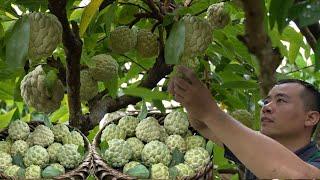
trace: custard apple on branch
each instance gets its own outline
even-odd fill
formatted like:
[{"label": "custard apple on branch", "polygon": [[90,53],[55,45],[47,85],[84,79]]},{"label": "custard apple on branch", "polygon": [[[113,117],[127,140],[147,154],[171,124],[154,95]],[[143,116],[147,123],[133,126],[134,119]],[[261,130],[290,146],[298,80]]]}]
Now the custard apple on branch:
[{"label": "custard apple on branch", "polygon": [[64,95],[64,88],[62,82],[58,79],[52,87],[51,91],[47,88],[45,80],[46,80],[46,74],[41,65],[38,65],[34,70],[30,72],[25,76],[21,82],[20,88],[21,90],[21,95],[24,101],[28,106],[32,106],[33,107],[38,111],[47,113],[52,112],[58,109],[59,108]]},{"label": "custard apple on branch", "polygon": [[94,66],[89,68],[89,73],[92,78],[97,81],[101,81],[105,82],[114,78],[117,78],[118,76],[118,70],[119,66],[117,62],[112,56],[104,54],[98,54],[100,55],[93,56],[91,59],[94,65]]}]

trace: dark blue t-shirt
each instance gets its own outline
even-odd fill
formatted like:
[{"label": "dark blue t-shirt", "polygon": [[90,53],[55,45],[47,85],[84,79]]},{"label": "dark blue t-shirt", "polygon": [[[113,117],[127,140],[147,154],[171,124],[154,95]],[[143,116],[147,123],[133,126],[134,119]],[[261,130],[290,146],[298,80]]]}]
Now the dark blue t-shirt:
[{"label": "dark blue t-shirt", "polygon": [[[295,154],[299,157],[304,161],[320,169],[320,157],[314,158],[313,160],[309,161],[309,160],[316,152],[320,151],[315,142],[310,142],[309,144],[302,148],[296,151]],[[233,153],[224,145],[225,151],[225,155],[224,153],[225,158],[229,159],[229,160],[233,161],[239,165],[243,165]],[[251,172],[246,168],[245,169],[245,179],[248,180],[254,180],[258,178]]]}]

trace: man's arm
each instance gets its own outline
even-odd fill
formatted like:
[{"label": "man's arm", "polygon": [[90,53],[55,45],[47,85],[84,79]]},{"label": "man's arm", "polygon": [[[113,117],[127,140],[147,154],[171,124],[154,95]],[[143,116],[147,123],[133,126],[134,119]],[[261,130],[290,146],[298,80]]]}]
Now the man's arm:
[{"label": "man's arm", "polygon": [[221,141],[237,156],[240,161],[256,175],[260,178],[291,178],[296,179],[300,178],[304,179],[309,178],[320,178],[320,170],[313,166],[304,162],[292,152],[276,141],[262,134],[256,132],[244,126],[235,120],[220,109],[212,98],[210,91],[198,80],[192,71],[184,67],[180,67],[179,70],[190,80],[191,84],[188,82],[180,78],[176,78],[174,81],[174,91],[175,99],[183,105],[187,109],[189,116],[190,116],[206,124],[210,131],[214,132],[214,135]]}]

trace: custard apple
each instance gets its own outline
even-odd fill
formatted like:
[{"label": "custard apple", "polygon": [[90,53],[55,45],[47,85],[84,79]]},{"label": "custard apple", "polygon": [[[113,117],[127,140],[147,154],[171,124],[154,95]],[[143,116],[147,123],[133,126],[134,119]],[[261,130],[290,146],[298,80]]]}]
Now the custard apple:
[{"label": "custard apple", "polygon": [[0,141],[0,152],[10,153],[11,151],[11,146],[12,146],[10,142],[6,141]]},{"label": "custard apple", "polygon": [[[197,57],[194,57],[182,56],[179,63],[181,65],[183,65],[191,69],[195,72],[196,72],[198,67],[199,67],[200,63]],[[183,74],[179,72],[177,68],[179,67],[174,65],[173,70],[169,76],[170,77],[176,76],[181,78],[185,78]],[[186,80],[190,81],[187,79],[186,79]]]},{"label": "custard apple", "polygon": [[22,140],[27,138],[30,132],[30,128],[29,128],[28,124],[20,120],[17,120],[10,123],[8,131],[9,137],[13,140],[17,140],[22,139]]},{"label": "custard apple", "polygon": [[132,151],[132,159],[135,160],[140,160],[141,158],[141,153],[143,149],[144,145],[142,141],[141,142],[138,138],[134,137],[131,137],[126,140],[127,144],[131,147]]},{"label": "custard apple", "polygon": [[196,16],[186,15],[182,18],[185,24],[185,36],[184,51],[183,55],[190,57],[194,57],[198,55],[203,53],[208,47],[209,45],[212,41],[212,30],[210,25],[207,21],[200,18]]},{"label": "custard apple", "polygon": [[151,32],[145,29],[142,29],[138,31],[137,36],[137,42],[136,47],[137,51],[141,57],[146,58],[150,58],[158,55],[159,48],[159,44],[157,40],[157,36],[155,35]]},{"label": "custard apple", "polygon": [[116,28],[110,33],[110,35],[109,44],[112,51],[116,53],[122,54],[125,53],[134,48],[137,42],[137,33],[133,30],[125,26],[120,26]]},{"label": "custard apple", "polygon": [[84,147],[84,140],[82,136],[79,132],[75,131],[72,131],[72,132],[65,136],[64,136],[63,140],[63,144],[73,144]]},{"label": "custard apple", "polygon": [[103,118],[100,122],[100,126],[102,126],[106,123],[109,123],[113,121],[114,120],[126,115],[126,113],[124,111],[120,110],[117,111],[109,113],[106,113]]},{"label": "custard apple", "polygon": [[73,144],[65,144],[60,148],[58,153],[57,156],[58,160],[62,166],[63,166],[66,168],[74,168],[78,166],[82,160],[82,156],[81,155],[78,151],[78,146]]},{"label": "custard apple", "polygon": [[137,126],[139,123],[139,119],[135,118],[137,117],[129,116],[125,116],[121,118],[118,123],[118,127],[122,129],[126,132],[127,137],[130,137],[135,135],[135,130]]},{"label": "custard apple", "polygon": [[32,106],[33,107],[38,111],[47,113],[52,112],[58,109],[64,96],[64,87],[62,83],[58,78],[50,91],[46,85],[45,78],[46,80],[46,74],[41,65],[38,65],[34,70],[30,72],[25,76],[21,82],[20,88],[21,90],[21,95],[24,101],[28,106]]},{"label": "custard apple", "polygon": [[128,170],[132,168],[133,168],[138,165],[143,165],[139,162],[135,161],[130,161],[130,162],[125,164],[123,168],[123,173],[127,174]]},{"label": "custard apple", "polygon": [[62,146],[62,144],[58,143],[54,142],[56,143],[51,144],[47,149],[48,155],[49,153],[50,162],[57,162],[58,160],[57,156],[58,156],[59,151]]},{"label": "custard apple", "polygon": [[220,3],[210,5],[208,9],[207,10],[207,19],[210,24],[212,27],[213,28],[220,29],[225,27],[230,21],[230,16],[228,12],[224,6],[224,3],[222,2]]},{"label": "custard apple", "polygon": [[185,153],[187,148],[185,140],[179,135],[171,135],[166,139],[165,143],[168,147],[171,152],[175,151],[173,150],[176,149],[180,151],[180,152]]},{"label": "custard apple", "polygon": [[238,110],[232,112],[231,115],[233,118],[239,121],[246,126],[250,128],[252,128],[253,124],[254,118],[252,114],[246,110],[242,109],[238,109]]},{"label": "custard apple", "polygon": [[100,55],[93,56],[91,59],[94,64],[94,67],[90,67],[89,69],[89,73],[94,80],[98,81],[102,81],[104,82],[118,77],[118,70],[119,66],[117,62],[112,56],[104,54],[98,54]]},{"label": "custard apple", "polygon": [[54,137],[55,141],[60,142],[62,142],[63,137],[69,134],[69,127],[68,129],[67,125],[63,124],[56,124],[58,125],[54,125],[51,129],[54,135]]},{"label": "custard apple", "polygon": [[136,137],[145,142],[150,142],[154,140],[158,140],[160,139],[161,131],[160,125],[156,119],[152,117],[148,117],[140,121],[136,128]]},{"label": "custard apple", "polygon": [[43,167],[48,163],[49,163],[49,155],[47,151],[44,147],[37,145],[31,147],[27,150],[23,159],[25,166],[28,167],[32,165],[37,165]]},{"label": "custard apple", "polygon": [[57,163],[52,163],[54,164],[50,164],[50,166],[60,171],[62,173],[60,174],[65,174],[65,169],[61,164]]},{"label": "custard apple", "polygon": [[205,148],[206,144],[206,140],[201,136],[197,135],[193,135],[193,136],[186,137],[185,141],[187,146],[187,150],[188,150],[192,149],[196,147],[200,147]]},{"label": "custard apple", "polygon": [[181,164],[175,165],[176,170],[177,168],[178,174],[177,178],[180,179],[184,179],[182,178],[186,177],[190,176],[188,177],[195,175],[195,171],[188,165],[183,163],[179,163]]},{"label": "custard apple", "polygon": [[108,140],[117,139],[124,139],[126,138],[126,134],[125,131],[118,127],[117,125],[113,124],[109,124],[109,125],[105,127],[105,128],[102,132],[101,138],[101,142],[105,141],[106,142],[110,141]]},{"label": "custard apple", "polygon": [[4,170],[9,166],[12,165],[12,156],[11,158],[10,154],[3,152],[0,151],[0,172]]},{"label": "custard apple", "polygon": [[156,163],[158,164],[153,164],[151,167],[151,179],[160,179],[164,180],[165,179],[169,179],[170,175],[169,172],[169,168],[163,164],[161,163]]},{"label": "custard apple", "polygon": [[168,166],[172,158],[170,151],[167,146],[163,143],[157,140],[153,141],[152,141],[145,145],[142,151],[141,156],[142,160],[146,165],[150,166],[153,164],[162,163],[167,166]]},{"label": "custard apple", "polygon": [[166,132],[170,135],[174,134],[183,135],[188,130],[189,124],[188,118],[186,113],[182,111],[173,111],[166,116],[164,120],[164,126],[166,130]]},{"label": "custard apple", "polygon": [[19,153],[20,155],[24,156],[25,152],[28,150],[29,146],[27,142],[22,140],[19,140],[15,141],[12,145],[11,149],[11,153],[13,156]]},{"label": "custard apple", "polygon": [[113,139],[107,142],[109,146],[107,150],[106,150],[104,154],[104,158],[107,162],[107,163],[113,167],[121,167],[128,163],[131,158],[132,158],[132,149],[131,149],[126,141],[122,139]]},{"label": "custard apple", "polygon": [[43,147],[47,147],[48,146],[54,142],[54,135],[52,131],[47,126],[43,125],[38,125],[35,129],[31,134],[31,137],[34,145],[39,145]]},{"label": "custard apple", "polygon": [[85,69],[80,71],[80,84],[81,82],[80,91],[80,95],[81,101],[87,101],[91,99],[98,94],[98,82],[96,81],[91,77],[88,69]]},{"label": "custard apple", "polygon": [[197,147],[187,151],[184,157],[185,161],[185,164],[189,165],[192,168],[196,171],[198,171],[205,167],[210,161],[210,156],[207,150],[201,147]]},{"label": "custard apple", "polygon": [[4,171],[4,173],[6,176],[13,177],[17,177],[19,174],[18,173],[20,169],[20,167],[16,165],[12,165],[8,166]]},{"label": "custard apple", "polygon": [[52,14],[47,13],[35,12],[34,12],[27,15],[29,19],[30,25],[30,29],[29,48],[28,55],[29,59],[36,60],[37,60],[51,56],[53,52],[56,48],[58,44],[62,41],[62,28],[61,24],[57,18],[57,17]]},{"label": "custard apple", "polygon": [[25,174],[25,178],[28,179],[41,179],[41,167],[36,165],[30,165],[30,166],[26,168]]},{"label": "custard apple", "polygon": [[169,135],[168,134],[165,129],[164,126],[160,126],[160,140],[161,142],[165,142],[165,141]]}]

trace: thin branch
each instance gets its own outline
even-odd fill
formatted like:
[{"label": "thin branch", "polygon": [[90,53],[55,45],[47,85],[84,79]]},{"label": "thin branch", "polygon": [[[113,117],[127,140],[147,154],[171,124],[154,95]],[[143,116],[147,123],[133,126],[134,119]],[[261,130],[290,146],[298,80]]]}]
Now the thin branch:
[{"label": "thin branch", "polygon": [[158,21],[158,22],[153,25],[151,31],[153,33],[157,27],[162,23]]},{"label": "thin branch", "polygon": [[162,14],[161,13],[159,9],[156,5],[154,1],[152,0],[142,0],[144,3],[148,5],[148,6],[152,11],[152,13],[156,19],[157,19],[162,22],[163,20],[164,15]]},{"label": "thin branch", "polygon": [[148,71],[147,69],[135,61],[131,58],[123,54],[120,56],[122,56],[128,59],[135,64],[142,68],[143,70]]},{"label": "thin branch", "polygon": [[47,64],[52,67],[56,68],[58,71],[58,76],[61,81],[64,85],[65,87],[66,85],[66,70],[59,57],[56,59],[52,56],[48,58],[47,59]]},{"label": "thin branch", "polygon": [[202,14],[203,13],[207,12],[207,8],[205,9],[203,9],[203,10],[199,12],[194,14],[193,16],[198,16]]},{"label": "thin branch", "polygon": [[123,5],[130,5],[138,7],[141,9],[142,9],[146,12],[149,13],[153,13],[151,12],[147,9],[137,4],[131,3],[130,2],[126,3],[119,2],[118,4]]},{"label": "thin branch", "polygon": [[309,45],[310,45],[314,52],[316,51],[317,40],[316,39],[311,32],[308,27],[304,27],[300,28],[301,33],[304,35]]},{"label": "thin branch", "polygon": [[66,73],[66,79],[68,98],[70,125],[77,128],[81,129],[82,127],[81,121],[82,113],[80,99],[80,61],[82,50],[82,42],[79,36],[79,29],[76,23],[72,21],[72,30],[68,21],[66,10],[66,0],[49,0],[49,9],[59,20],[62,26],[63,30],[63,43],[65,51],[66,57],[67,66]]},{"label": "thin branch", "polygon": [[184,7],[190,7],[192,3],[193,0],[185,0],[184,3]]},{"label": "thin branch", "polygon": [[315,65],[314,63],[313,65],[311,65],[298,69],[285,73],[285,75],[287,75],[293,73],[298,72],[305,69],[312,67],[316,66]]}]

